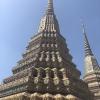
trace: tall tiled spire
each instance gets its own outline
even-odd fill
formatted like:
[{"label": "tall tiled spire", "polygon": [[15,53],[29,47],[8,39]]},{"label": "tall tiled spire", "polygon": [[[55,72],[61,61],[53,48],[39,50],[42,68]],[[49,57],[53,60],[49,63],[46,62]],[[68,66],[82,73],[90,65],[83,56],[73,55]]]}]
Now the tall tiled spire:
[{"label": "tall tiled spire", "polygon": [[12,69],[13,75],[3,80],[3,84],[0,85],[0,100],[26,100],[67,100],[71,99],[76,100],[93,100],[90,92],[89,92],[87,84],[80,79],[81,74],[72,60],[72,57],[69,52],[69,48],[67,46],[65,38],[60,34],[58,22],[56,17],[54,13],[53,4],[53,0],[48,0],[48,7],[45,14],[41,20],[41,22],[39,28],[38,33],[34,36],[30,40],[26,50],[23,54],[22,59],[18,61],[17,65]]},{"label": "tall tiled spire", "polygon": [[86,33],[84,25],[83,26],[84,40],[85,55],[85,60],[84,58],[85,64],[84,79],[85,82],[88,83],[89,88],[90,90],[94,95],[94,100],[99,100],[100,98],[100,68],[98,63],[97,60],[92,52],[91,48],[90,47],[88,39]]},{"label": "tall tiled spire", "polygon": [[84,46],[85,52],[85,56],[92,55],[93,55],[92,51],[90,47],[88,39],[86,33],[85,29],[85,25],[83,24],[82,23],[83,28],[84,40]]},{"label": "tall tiled spire", "polygon": [[[92,51],[86,34],[86,31],[85,31],[85,25],[84,24],[81,25],[83,26],[83,34],[84,34],[84,49],[85,49],[85,74],[87,74],[88,71],[90,72],[93,71],[95,72],[97,71],[100,70],[99,64],[98,64],[97,59],[95,57]],[[88,70],[89,69],[89,70]]]}]

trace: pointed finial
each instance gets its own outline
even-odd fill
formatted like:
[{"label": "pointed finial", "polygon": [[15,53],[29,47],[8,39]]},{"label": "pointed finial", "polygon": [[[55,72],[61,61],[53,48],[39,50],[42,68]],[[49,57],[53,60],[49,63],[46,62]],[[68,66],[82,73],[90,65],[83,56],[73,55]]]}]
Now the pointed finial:
[{"label": "pointed finial", "polygon": [[47,14],[53,14],[54,12],[53,4],[53,0],[48,0],[48,3]]},{"label": "pointed finial", "polygon": [[93,54],[91,49],[89,43],[86,33],[85,25],[82,23],[82,28],[84,36],[84,46],[85,52],[85,56],[91,55],[92,57]]},{"label": "pointed finial", "polygon": [[86,33],[85,26],[86,25],[82,24],[83,33]]}]

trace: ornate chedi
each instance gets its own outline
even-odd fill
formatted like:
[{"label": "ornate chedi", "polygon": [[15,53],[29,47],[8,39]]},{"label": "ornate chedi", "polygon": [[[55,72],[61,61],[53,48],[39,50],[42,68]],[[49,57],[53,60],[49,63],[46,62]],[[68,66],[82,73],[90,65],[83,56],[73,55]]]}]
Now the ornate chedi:
[{"label": "ornate chedi", "polygon": [[87,84],[88,83],[89,88],[90,90],[94,95],[94,100],[100,100],[100,68],[98,63],[93,53],[92,52],[92,51],[90,47],[89,42],[87,38],[87,35],[86,34],[84,24],[83,26],[84,40],[85,54],[85,67],[84,80]]},{"label": "ornate chedi", "polygon": [[67,47],[66,42],[64,38],[60,33],[59,25],[55,15],[54,13],[53,4],[53,0],[48,0],[48,7],[44,16],[41,20],[39,28],[37,35],[33,36],[29,42],[29,45],[28,45],[25,53],[24,53],[22,58],[12,70],[13,74],[13,75],[3,80],[3,84],[0,85],[0,100],[92,100],[92,98],[91,94],[88,89],[88,85],[80,79],[80,75],[81,75],[80,71],[76,68],[76,66],[72,61],[72,57],[69,53],[69,49]]}]

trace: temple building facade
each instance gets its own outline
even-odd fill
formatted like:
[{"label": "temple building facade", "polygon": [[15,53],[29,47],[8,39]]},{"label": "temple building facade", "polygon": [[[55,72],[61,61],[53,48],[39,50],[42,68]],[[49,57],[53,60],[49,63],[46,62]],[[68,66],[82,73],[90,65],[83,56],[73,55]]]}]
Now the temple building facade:
[{"label": "temple building facade", "polygon": [[97,60],[94,55],[90,47],[89,43],[85,29],[85,27],[83,24],[83,31],[84,37],[84,41],[85,55],[85,61],[84,59],[85,65],[84,78],[83,78],[86,83],[88,83],[89,88],[90,90],[94,95],[94,100],[100,100],[100,67]]},{"label": "temple building facade", "polygon": [[[91,77],[87,73],[84,78],[85,82],[81,79],[80,78],[81,73],[77,68],[77,66],[73,63],[71,53],[70,55],[69,50],[67,46],[65,38],[60,34],[60,30],[58,21],[54,12],[53,4],[53,0],[48,0],[48,5],[45,14],[42,18],[39,27],[37,34],[31,38],[25,52],[22,55],[22,59],[18,61],[17,65],[11,69],[13,70],[12,71],[13,75],[4,79],[2,84],[0,84],[0,100],[94,100],[93,94],[90,91],[86,82],[88,81],[87,77],[88,75],[90,79]],[[99,77],[99,71],[97,71],[97,76],[93,73],[94,76],[91,76],[94,77]],[[90,60],[94,59],[94,57],[93,55],[89,58]],[[94,80],[96,78],[93,78],[93,82]],[[92,60],[95,61],[97,64],[96,60]],[[98,69],[98,65],[96,68]],[[92,70],[95,68],[91,68]],[[95,83],[96,82],[92,83],[95,84]],[[99,87],[99,86],[100,85],[96,86]]]}]

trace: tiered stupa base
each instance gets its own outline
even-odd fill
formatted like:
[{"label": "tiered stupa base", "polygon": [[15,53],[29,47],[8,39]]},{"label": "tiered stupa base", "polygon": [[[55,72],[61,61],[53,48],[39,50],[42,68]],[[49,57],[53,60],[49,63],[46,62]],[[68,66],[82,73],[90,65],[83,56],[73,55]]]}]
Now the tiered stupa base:
[{"label": "tiered stupa base", "polygon": [[64,96],[60,94],[52,95],[48,93],[44,94],[41,94],[37,93],[31,94],[23,92],[24,93],[21,93],[13,95],[6,97],[5,97],[1,99],[0,100],[82,100],[72,95],[70,95]]},{"label": "tiered stupa base", "polygon": [[[85,83],[80,79],[76,77],[75,76],[77,74],[74,74],[76,72],[73,72],[73,73],[74,76],[72,78],[70,74],[68,74],[69,72],[65,69],[67,68],[56,69],[58,68],[52,68],[54,69],[47,67],[49,68],[35,68],[33,67],[25,74],[21,73],[21,76],[24,76],[17,79],[17,76],[14,75],[10,80],[6,79],[4,82],[6,83],[0,86],[0,100],[52,100],[52,99],[55,100],[80,100],[75,97],[77,97],[86,100],[93,100],[89,98],[91,98],[91,95],[89,91],[86,83]],[[43,99],[47,97],[48,98],[52,98],[50,99]],[[64,99],[57,99],[58,97]],[[37,97],[38,99],[33,99]],[[28,75],[27,74],[28,72],[30,74]],[[17,74],[18,75],[19,77],[19,74]],[[67,99],[70,98],[72,99]],[[25,76],[26,74],[27,76]],[[41,94],[38,94],[39,93]],[[75,96],[72,96],[73,95]]]}]

